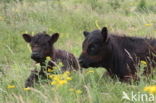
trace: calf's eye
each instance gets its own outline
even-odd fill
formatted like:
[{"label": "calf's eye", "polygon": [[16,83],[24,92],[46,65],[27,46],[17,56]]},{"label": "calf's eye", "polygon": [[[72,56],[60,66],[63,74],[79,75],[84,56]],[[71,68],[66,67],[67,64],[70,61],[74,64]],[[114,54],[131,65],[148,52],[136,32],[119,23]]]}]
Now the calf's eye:
[{"label": "calf's eye", "polygon": [[95,47],[93,45],[91,48],[90,46],[90,51],[94,51],[95,49]]},{"label": "calf's eye", "polygon": [[97,45],[93,44],[95,45],[90,45],[88,49],[89,50],[87,50],[89,55],[95,55],[97,52]]}]

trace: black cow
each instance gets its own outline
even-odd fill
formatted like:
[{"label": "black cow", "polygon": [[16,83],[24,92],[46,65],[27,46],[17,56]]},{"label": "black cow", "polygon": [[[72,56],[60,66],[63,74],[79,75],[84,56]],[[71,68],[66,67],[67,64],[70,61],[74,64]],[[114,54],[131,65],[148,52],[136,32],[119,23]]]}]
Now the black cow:
[{"label": "black cow", "polygon": [[142,60],[147,62],[147,67],[144,72],[145,74],[149,74],[151,72],[151,68],[156,66],[155,64],[156,58],[155,56],[156,52],[156,39],[151,39],[135,37],[120,36],[115,34],[109,33],[106,27],[103,27],[102,30],[95,30],[91,32],[84,31],[85,40],[84,40],[82,48],[83,48],[83,50],[79,58],[79,62],[81,66],[82,67],[86,68],[91,67],[102,67],[106,68],[109,74],[111,74],[112,77],[116,76],[122,81],[127,81],[137,78],[136,74],[138,70],[137,70],[139,62]]},{"label": "black cow", "polygon": [[[45,32],[41,32],[43,33],[38,33],[34,36],[32,36],[28,34],[23,34],[23,37],[26,42],[30,44],[32,51],[31,58],[41,65],[41,70],[38,72],[36,69],[31,72],[31,74],[27,80],[26,79],[25,87],[29,87],[34,85],[34,82],[38,81],[38,76],[46,78],[46,74],[45,72],[47,68],[52,68],[55,64],[54,62],[58,62],[59,61],[63,63],[62,71],[66,71],[77,70],[79,69],[79,65],[77,61],[77,60],[74,55],[65,51],[57,49],[54,48],[54,43],[58,40],[59,36],[59,34],[58,33],[54,33],[54,34],[50,36]],[[48,66],[49,67],[45,68],[45,61],[47,56],[51,57],[53,62],[51,62],[51,60],[48,64]]]}]

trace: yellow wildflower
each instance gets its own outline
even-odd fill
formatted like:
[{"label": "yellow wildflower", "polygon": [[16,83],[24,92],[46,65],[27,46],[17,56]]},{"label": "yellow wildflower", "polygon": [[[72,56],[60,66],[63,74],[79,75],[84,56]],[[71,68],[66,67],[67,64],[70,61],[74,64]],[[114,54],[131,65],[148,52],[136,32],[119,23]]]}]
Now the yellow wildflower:
[{"label": "yellow wildflower", "polygon": [[142,60],[141,62],[140,60],[141,64],[146,65],[147,65],[147,62]]},{"label": "yellow wildflower", "polygon": [[77,94],[81,94],[83,92],[80,90],[76,90],[75,93]]},{"label": "yellow wildflower", "polygon": [[143,24],[146,26],[152,26],[154,24],[150,23],[152,24]]},{"label": "yellow wildflower", "polygon": [[56,81],[59,81],[61,79],[60,75],[56,75],[55,77],[54,75],[52,79]]},{"label": "yellow wildflower", "polygon": [[31,90],[31,88],[23,88],[23,90],[27,91]]},{"label": "yellow wildflower", "polygon": [[70,75],[70,73],[71,72],[68,71],[64,72],[64,74]]},{"label": "yellow wildflower", "polygon": [[67,71],[61,74],[53,74],[49,75],[49,78],[53,80],[51,83],[51,85],[59,86],[62,85],[69,83],[67,82],[73,79],[70,77],[70,72]]},{"label": "yellow wildflower", "polygon": [[72,78],[70,77],[65,78],[68,80],[72,80]]},{"label": "yellow wildflower", "polygon": [[62,85],[67,84],[67,80],[59,80],[59,85]]},{"label": "yellow wildflower", "polygon": [[56,75],[54,74],[50,75],[49,74],[49,78],[53,79]]},{"label": "yellow wildflower", "polygon": [[53,68],[54,70],[59,69],[58,67],[54,66]]},{"label": "yellow wildflower", "polygon": [[70,88],[69,91],[73,92],[77,94],[81,94],[83,92],[79,89]]},{"label": "yellow wildflower", "polygon": [[148,91],[150,90],[149,85],[148,87],[144,87],[144,89],[143,90],[147,92]]},{"label": "yellow wildflower", "polygon": [[144,87],[144,91],[148,92],[153,94],[156,93],[156,85],[152,86],[150,86]]},{"label": "yellow wildflower", "polygon": [[51,57],[49,56],[47,56],[46,59],[47,61],[51,61]]},{"label": "yellow wildflower", "polygon": [[87,73],[94,73],[96,71],[92,70],[88,70]]},{"label": "yellow wildflower", "polygon": [[70,76],[70,72],[64,72],[62,75],[63,78],[66,78]]},{"label": "yellow wildflower", "polygon": [[16,88],[15,85],[8,85],[7,88],[9,89]]},{"label": "yellow wildflower", "polygon": [[52,81],[51,84],[52,85],[57,85],[57,82],[56,81]]},{"label": "yellow wildflower", "polygon": [[48,70],[47,70],[49,73],[53,71],[52,69],[48,68]]},{"label": "yellow wildflower", "polygon": [[51,82],[51,85],[55,85],[58,86],[62,85],[67,84],[67,80],[59,80],[57,81],[55,80]]},{"label": "yellow wildflower", "polygon": [[156,93],[156,87],[151,87],[149,91],[149,93],[153,93],[152,94]]},{"label": "yellow wildflower", "polygon": [[48,75],[49,78],[52,79],[53,75]]}]

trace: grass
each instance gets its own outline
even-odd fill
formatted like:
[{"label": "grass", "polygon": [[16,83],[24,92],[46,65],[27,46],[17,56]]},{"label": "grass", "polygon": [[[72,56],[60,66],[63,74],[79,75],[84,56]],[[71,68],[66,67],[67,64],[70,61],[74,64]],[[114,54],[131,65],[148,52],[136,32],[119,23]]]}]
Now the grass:
[{"label": "grass", "polygon": [[[148,81],[141,81],[137,84],[133,84],[131,85],[119,82],[118,80],[113,80],[108,76],[102,76],[106,69],[100,68],[89,68],[88,70],[84,70],[83,73],[75,72],[71,74],[73,79],[67,84],[62,86],[63,87],[56,88],[47,83],[43,83],[37,86],[33,89],[27,91],[23,90],[24,86],[24,82],[30,73],[30,70],[34,69],[33,62],[30,58],[30,52],[27,45],[24,41],[21,34],[27,32],[32,34],[43,31],[47,31],[50,35],[55,32],[60,32],[60,37],[58,41],[55,45],[58,48],[63,49],[72,53],[77,57],[81,54],[81,45],[84,38],[82,34],[83,31],[86,30],[90,31],[98,28],[99,27],[107,26],[110,32],[114,32],[123,34],[131,36],[150,37],[156,37],[156,17],[156,11],[155,4],[156,6],[156,1],[152,0],[84,0],[18,0],[1,0],[0,3],[0,71],[0,103],[123,103],[134,103],[131,101],[125,101],[121,100],[123,91],[127,92],[128,94],[132,92],[137,93],[144,93],[143,88],[147,85],[152,85],[156,83],[155,79],[156,77],[152,78]],[[8,85],[13,85],[16,87],[8,89]],[[77,90],[83,91],[81,93],[74,92]],[[142,103],[142,101],[133,101],[136,103]],[[86,72],[89,70],[93,70],[95,72]]]}]

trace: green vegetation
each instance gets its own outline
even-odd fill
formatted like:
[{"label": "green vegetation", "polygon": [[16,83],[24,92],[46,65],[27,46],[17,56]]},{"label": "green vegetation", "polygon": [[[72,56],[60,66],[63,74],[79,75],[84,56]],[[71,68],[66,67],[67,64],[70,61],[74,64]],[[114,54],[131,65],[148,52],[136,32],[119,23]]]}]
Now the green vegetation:
[{"label": "green vegetation", "polygon": [[[30,58],[30,52],[28,46],[22,38],[22,34],[26,32],[33,34],[39,32],[46,31],[50,34],[56,32],[60,32],[60,37],[58,41],[55,46],[58,48],[71,52],[78,57],[80,55],[82,42],[84,39],[82,32],[86,30],[90,31],[98,28],[99,27],[107,26],[110,32],[114,32],[124,34],[131,36],[150,37],[156,37],[156,1],[154,0],[1,0],[0,3],[0,103],[123,103],[134,103],[129,101],[122,101],[122,92],[131,93],[132,91],[135,93],[144,93],[143,88],[147,85],[151,85],[156,83],[156,77],[152,78],[149,80],[142,80],[136,84],[129,85],[129,84],[119,82],[118,80],[114,80],[106,75],[102,76],[106,69],[100,68],[91,68],[82,72],[83,73],[75,72],[71,73],[72,80],[68,81],[70,82],[58,88],[56,88],[50,84],[44,83],[37,85],[34,89],[30,90],[23,90],[24,86],[24,83],[30,72],[36,66],[33,66],[34,62]],[[135,101],[135,103],[144,103],[141,101]],[[156,96],[155,99],[156,102]]]}]

